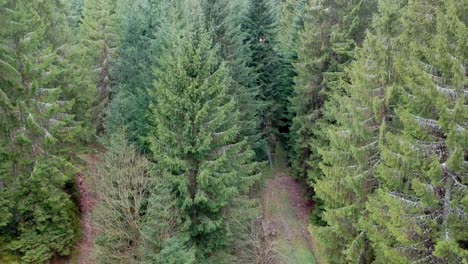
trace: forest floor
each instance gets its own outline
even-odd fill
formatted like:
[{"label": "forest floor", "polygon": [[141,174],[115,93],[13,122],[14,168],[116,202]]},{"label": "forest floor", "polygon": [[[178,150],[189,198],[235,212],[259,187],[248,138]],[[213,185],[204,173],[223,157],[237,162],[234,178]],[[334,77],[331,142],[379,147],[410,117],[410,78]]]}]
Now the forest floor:
[{"label": "forest floor", "polygon": [[314,205],[312,200],[308,199],[305,189],[297,180],[290,176],[287,165],[286,158],[283,151],[278,148],[277,153],[273,167],[266,172],[267,178],[262,198],[264,223],[263,226],[264,231],[270,238],[274,240],[274,246],[280,257],[282,263],[287,264],[310,264],[321,263],[317,249],[315,241],[308,228],[310,222],[309,217]]}]

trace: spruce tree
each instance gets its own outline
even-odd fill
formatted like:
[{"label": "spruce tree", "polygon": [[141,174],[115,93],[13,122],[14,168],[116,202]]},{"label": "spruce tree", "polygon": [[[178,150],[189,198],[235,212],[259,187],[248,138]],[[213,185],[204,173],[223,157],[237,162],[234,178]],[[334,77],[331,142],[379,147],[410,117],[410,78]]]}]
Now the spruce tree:
[{"label": "spruce tree", "polygon": [[304,0],[283,0],[279,6],[278,31],[278,49],[287,54],[294,61],[299,42],[299,34],[303,27],[303,20],[304,16],[308,11],[305,7],[311,2]]},{"label": "spruce tree", "polygon": [[148,132],[148,125],[149,121],[146,113],[149,104],[149,100],[147,91],[152,85],[152,73],[151,68],[152,58],[158,53],[157,48],[159,40],[154,39],[157,33],[157,29],[161,22],[161,5],[160,1],[152,0],[140,0],[134,2],[127,16],[122,18],[122,25],[123,29],[121,39],[119,46],[119,56],[115,62],[115,85],[113,86],[112,95],[113,99],[106,114],[105,125],[105,129],[107,133],[112,133],[118,130],[120,126],[125,126],[126,130],[126,135],[129,141],[135,144],[140,151],[147,151],[148,147],[144,139]]},{"label": "spruce tree", "polygon": [[466,14],[468,1],[411,1],[402,16],[404,31],[398,42],[398,50],[399,56],[390,61],[399,80],[398,91],[400,95],[394,117],[400,124],[381,136],[382,162],[378,170],[378,178],[382,183],[380,189],[367,205],[371,218],[365,226],[369,229],[370,237],[376,248],[376,260],[382,263],[463,263],[468,258],[468,251],[465,246],[467,235],[466,225],[467,215],[466,208],[468,168],[466,150],[468,146],[467,78],[466,71],[468,52],[466,38],[468,34]]},{"label": "spruce tree", "polygon": [[[0,240],[2,251],[9,251],[21,256],[22,263],[43,263],[58,255],[64,256],[69,254],[76,237],[77,230],[76,208],[72,201],[69,193],[73,192],[73,176],[76,172],[69,160],[70,154],[67,146],[74,143],[76,135],[80,132],[80,127],[75,124],[72,116],[68,114],[74,102],[64,100],[60,82],[63,72],[60,67],[59,49],[55,48],[60,44],[61,30],[66,30],[66,24],[59,26],[60,16],[52,16],[52,7],[63,8],[54,1],[33,2],[29,1],[2,1],[0,8],[2,24],[9,25],[0,31],[2,51],[0,57],[2,70],[0,85],[2,123],[0,135],[0,196],[2,215],[0,222],[2,236]],[[48,29],[56,28],[57,35],[52,36]]]},{"label": "spruce tree", "polygon": [[[309,1],[305,9],[303,21],[304,29],[300,34],[298,48],[298,58],[295,64],[296,72],[294,92],[291,98],[291,109],[295,116],[292,121],[290,141],[291,147],[290,160],[295,176],[306,180],[314,189],[316,181],[322,177],[323,173],[318,164],[323,160],[318,150],[328,145],[327,130],[329,125],[336,123],[333,108],[337,102],[336,98],[344,94],[344,87],[350,82],[346,69],[355,58],[355,49],[362,44],[364,33],[368,27],[377,2],[373,0],[366,1]],[[324,225],[325,223],[322,218],[323,208],[323,203],[319,197],[315,195],[316,206],[312,216],[312,222],[316,225]]]},{"label": "spruce tree", "polygon": [[148,201],[148,209],[146,212],[142,232],[142,241],[141,251],[143,254],[143,263],[149,263],[164,264],[168,263],[179,264],[189,264],[196,263],[195,249],[190,239],[190,235],[182,231],[181,223],[180,219],[182,212],[178,205],[178,201],[175,200],[171,192],[171,185],[169,181],[160,175],[153,175],[154,187],[150,189],[151,195]]},{"label": "spruce tree", "polygon": [[277,18],[273,8],[269,0],[251,0],[247,5],[248,10],[243,20],[243,29],[247,34],[245,41],[249,47],[251,56],[248,66],[253,67],[256,75],[255,83],[259,88],[258,100],[260,107],[260,115],[261,123],[260,127],[262,138],[263,149],[271,163],[272,161],[272,146],[279,141],[280,130],[286,130],[288,126],[288,112],[287,108],[290,92],[288,83],[288,78],[284,78],[287,66],[287,62],[276,49],[276,22]]},{"label": "spruce tree", "polygon": [[155,177],[162,177],[169,185],[169,193],[177,208],[180,208],[180,214],[177,218],[177,227],[180,231],[163,242],[162,248],[156,250],[155,254],[162,254],[173,248],[195,247],[198,263],[218,250],[227,248],[233,235],[227,221],[231,216],[230,206],[235,202],[235,198],[248,191],[256,178],[255,169],[256,163],[252,162],[253,154],[244,138],[240,136],[240,127],[238,103],[235,97],[229,95],[229,86],[231,79],[227,67],[219,56],[218,46],[214,45],[210,35],[204,27],[205,19],[198,1],[187,1],[177,8],[172,8],[171,17],[162,33],[165,37],[161,47],[162,51],[156,59],[154,66],[154,87],[149,91],[151,102],[149,114],[152,122],[151,134],[148,138],[153,156],[157,166]]},{"label": "spruce tree", "polygon": [[243,43],[246,36],[241,30],[242,17],[245,13],[246,9],[241,3],[235,1],[217,0],[204,0],[202,3],[208,31],[211,34],[213,42],[219,45],[219,52],[222,59],[226,61],[226,65],[229,69],[232,79],[229,89],[229,93],[236,97],[238,101],[240,110],[241,131],[241,135],[248,137],[249,143],[258,149],[260,119],[258,115],[259,108],[257,98],[259,92],[258,87],[254,81],[255,77],[253,68],[247,65],[250,55],[248,47]]},{"label": "spruce tree", "polygon": [[296,176],[306,178],[310,169],[315,169],[317,172],[311,172],[312,175],[321,173],[318,166],[309,166],[309,159],[317,160],[313,157],[318,155],[316,150],[317,144],[321,142],[319,138],[314,141],[314,133],[316,138],[320,135],[321,130],[318,121],[322,117],[321,108],[325,100],[325,95],[324,88],[321,84],[323,80],[322,72],[327,69],[323,69],[327,64],[322,62],[328,60],[327,56],[329,53],[329,40],[326,36],[330,27],[326,25],[323,10],[315,7],[316,2],[310,2],[306,7],[306,14],[304,18],[304,30],[300,33],[299,42],[297,53],[298,58],[295,64],[295,68],[297,75],[294,80],[295,83],[293,95],[291,98],[291,109],[295,116],[292,121],[291,134],[292,153],[291,158],[291,165]]},{"label": "spruce tree", "polygon": [[326,222],[326,226],[316,228],[316,235],[330,263],[342,263],[346,262],[361,263],[371,263],[374,258],[374,251],[368,234],[362,224],[368,220],[368,213],[366,209],[366,203],[377,187],[376,170],[381,162],[380,142],[382,134],[394,126],[394,109],[396,98],[394,94],[396,78],[391,62],[395,55],[394,51],[397,46],[397,38],[401,32],[401,22],[399,18],[406,1],[383,1],[373,22],[373,29],[367,34],[367,38],[362,47],[358,52],[356,61],[349,70],[350,84],[342,86],[342,92],[334,95],[334,101],[329,110],[334,116],[336,124],[330,125],[327,131],[328,146],[323,147],[318,151],[322,158],[320,167],[324,175],[315,184],[315,191],[324,204],[323,220]]},{"label": "spruce tree", "polygon": [[343,95],[343,87],[349,80],[345,71],[346,67],[354,60],[354,51],[357,46],[361,45],[364,33],[369,25],[376,1],[371,0],[363,1],[352,1],[344,2],[328,0],[311,2],[306,7],[307,13],[304,17],[304,30],[301,32],[298,51],[298,59],[295,65],[298,75],[295,79],[295,90],[291,100],[291,107],[295,115],[292,124],[292,134],[291,138],[292,150],[291,160],[293,169],[298,177],[305,178],[309,175],[309,181],[314,182],[321,174],[318,164],[321,160],[318,149],[327,144],[326,135],[327,126],[335,122],[333,114],[329,114],[328,108],[332,107],[335,95]]},{"label": "spruce tree", "polygon": [[83,5],[82,18],[79,35],[80,47],[77,69],[82,80],[78,85],[83,89],[80,94],[76,94],[78,106],[90,111],[82,119],[90,127],[95,129],[99,135],[103,132],[103,120],[106,108],[110,100],[110,95],[113,78],[113,65],[116,54],[116,48],[118,40],[119,26],[117,16],[115,12],[116,7],[114,1],[110,0],[84,0]]}]

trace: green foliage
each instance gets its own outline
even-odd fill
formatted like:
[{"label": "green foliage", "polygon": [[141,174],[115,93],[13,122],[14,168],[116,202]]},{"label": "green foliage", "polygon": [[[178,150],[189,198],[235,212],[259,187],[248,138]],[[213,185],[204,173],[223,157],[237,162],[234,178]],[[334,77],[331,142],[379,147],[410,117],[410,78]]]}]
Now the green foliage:
[{"label": "green foliage", "polygon": [[127,135],[129,141],[135,144],[140,151],[147,151],[148,147],[143,139],[148,133],[148,117],[146,114],[149,104],[149,99],[147,91],[152,85],[152,73],[151,69],[152,59],[157,53],[157,46],[155,36],[161,20],[161,6],[160,1],[150,0],[142,0],[134,2],[127,16],[122,19],[123,31],[119,47],[119,56],[115,62],[115,84],[113,88],[113,99],[109,106],[106,116],[105,123],[105,129],[107,133],[113,133],[119,130],[119,127],[125,126]]},{"label": "green foliage", "polygon": [[189,240],[188,238],[182,239],[176,236],[173,236],[164,241],[162,245],[162,248],[158,255],[148,263],[165,264],[192,264],[197,263],[195,257],[194,250],[187,247],[187,244]]},{"label": "green foliage", "polygon": [[84,0],[83,4],[82,17],[79,34],[79,51],[77,61],[77,72],[82,79],[79,84],[82,89],[79,93],[74,96],[81,101],[77,101],[77,105],[82,108],[82,112],[86,113],[82,120],[92,129],[96,129],[98,134],[103,133],[103,119],[105,115],[105,111],[110,99],[111,85],[114,78],[113,73],[113,63],[116,56],[116,48],[119,38],[118,32],[119,26],[116,10],[115,2],[111,0]]},{"label": "green foliage", "polygon": [[181,1],[165,0],[0,0],[0,211],[0,263],[45,263],[70,254],[77,237],[78,221],[75,157],[81,145],[90,143],[105,132],[101,142],[108,148],[101,156],[93,177],[98,201],[92,216],[98,232],[95,251],[98,263],[241,263],[259,257],[268,262],[269,246],[251,224],[259,212],[252,188],[259,179],[256,159],[273,161],[273,146],[279,141],[289,142],[289,156],[295,175],[314,187],[316,206],[311,218],[318,245],[330,263],[467,263],[468,150],[467,27],[468,0],[185,0]]},{"label": "green foliage", "polygon": [[364,33],[368,26],[376,1],[326,1],[310,1],[305,9],[303,21],[304,28],[299,37],[298,57],[295,67],[298,75],[295,79],[294,93],[291,98],[292,110],[295,116],[292,122],[291,135],[292,152],[291,161],[296,176],[306,178],[313,185],[316,180],[321,177],[322,173],[318,165],[321,159],[318,149],[328,144],[326,135],[327,127],[335,122],[335,116],[332,108],[336,101],[334,97],[341,95],[349,78],[345,72],[346,67],[354,60],[354,49],[362,42]]},{"label": "green foliage", "polygon": [[261,121],[260,127],[262,138],[263,151],[271,161],[272,155],[271,149],[277,141],[282,132],[287,130],[289,122],[289,117],[287,108],[290,91],[288,64],[286,58],[280,54],[276,47],[277,43],[276,38],[276,16],[273,8],[269,0],[251,0],[249,3],[247,12],[243,20],[242,26],[247,35],[245,41],[250,50],[250,59],[248,65],[255,70],[255,84],[259,87],[258,100],[260,105],[259,109],[259,113]]},{"label": "green foliage", "polygon": [[[156,60],[154,88],[149,91],[152,100],[150,113],[153,126],[149,140],[153,157],[156,161],[158,175],[169,183],[170,194],[180,212],[178,219],[180,231],[190,237],[190,241],[197,251],[197,258],[202,259],[210,253],[228,247],[229,238],[233,236],[226,220],[231,217],[230,208],[235,198],[248,191],[257,177],[255,173],[256,163],[252,162],[253,154],[248,145],[246,140],[240,137],[239,112],[236,98],[229,95],[230,76],[228,70],[218,55],[218,48],[212,44],[210,34],[203,28],[204,20],[203,14],[196,3],[187,2],[183,11],[172,7],[171,18],[164,31],[164,41],[162,51]],[[185,19],[180,25],[175,19],[180,13]]]},{"label": "green foliage", "polygon": [[66,39],[68,30],[65,17],[52,11],[54,7],[60,9],[65,6],[55,1],[1,1],[2,24],[11,25],[1,30],[1,56],[2,74],[0,80],[2,127],[0,131],[0,203],[2,214],[0,225],[2,249],[20,255],[22,263],[43,263],[58,255],[64,256],[69,254],[76,237],[77,229],[76,207],[72,202],[70,195],[74,182],[72,177],[77,172],[69,161],[70,155],[69,146],[74,144],[77,135],[81,132],[81,128],[68,113],[73,106],[73,102],[64,97],[61,87],[65,85],[62,78],[65,73],[61,67],[64,57],[60,47]]},{"label": "green foliage", "polygon": [[402,263],[415,262],[440,263],[462,263],[466,258],[468,250],[462,246],[467,236],[467,231],[463,226],[466,221],[466,212],[463,200],[467,198],[466,178],[467,172],[466,159],[459,150],[467,148],[467,125],[468,115],[466,109],[466,67],[467,49],[465,41],[468,32],[466,26],[467,22],[464,18],[468,2],[450,1],[438,2],[414,1],[409,3],[401,17],[404,30],[398,40],[398,56],[393,56],[391,61],[395,74],[399,77],[398,90],[401,96],[397,106],[395,119],[399,120],[399,125],[381,135],[382,162],[379,167],[377,176],[381,182],[381,190],[369,201],[370,221],[366,226],[369,230],[370,238],[376,245],[376,259],[383,263],[398,255]]},{"label": "green foliage", "polygon": [[[314,186],[317,194],[324,203],[323,219],[328,225],[316,228],[318,238],[331,263],[355,262],[398,263],[424,262],[431,263],[460,263],[467,254],[462,245],[467,232],[460,226],[466,214],[462,205],[467,193],[462,179],[466,172],[464,157],[458,149],[466,149],[466,107],[460,107],[466,103],[464,87],[466,82],[464,61],[466,57],[466,46],[461,39],[466,37],[466,22],[462,22],[463,5],[455,1],[432,2],[422,1],[380,1],[378,15],[373,19],[372,29],[367,35],[362,48],[358,50],[357,58],[348,71],[349,80],[334,82],[342,78],[332,72],[324,73],[324,79],[330,90],[328,103],[324,109],[334,117],[336,124],[328,125],[327,134],[328,147],[318,149],[322,159],[319,167],[323,173]],[[352,58],[352,54],[332,45],[332,52],[344,58]],[[348,23],[354,33],[356,23]],[[341,38],[338,30],[334,36]],[[350,8],[352,14],[358,11]]]},{"label": "green foliage", "polygon": [[173,261],[176,263],[183,263],[183,259],[189,260],[195,258],[195,252],[191,246],[189,238],[187,234],[181,234],[180,223],[181,210],[177,206],[177,201],[173,199],[171,192],[171,187],[168,181],[159,175],[152,175],[155,180],[155,186],[150,191],[151,195],[148,202],[148,208],[146,213],[142,230],[142,236],[143,242],[141,248],[144,258],[144,263],[163,263],[167,256],[167,252],[171,252],[179,262]]},{"label": "green foliage", "polygon": [[212,36],[213,42],[219,45],[219,54],[226,63],[226,66],[229,70],[232,79],[229,88],[229,93],[236,97],[239,105],[241,128],[240,135],[248,137],[249,144],[257,148],[259,147],[258,142],[260,138],[259,128],[260,122],[258,115],[259,109],[259,104],[258,100],[259,88],[255,82],[254,69],[248,66],[250,55],[250,51],[247,46],[243,43],[246,36],[241,27],[242,19],[241,19],[247,9],[240,2],[223,0],[203,0],[202,4],[208,31]]},{"label": "green foliage", "polygon": [[58,159],[48,158],[48,160],[36,160],[36,164],[27,182],[22,183],[18,186],[14,186],[17,191],[15,194],[15,201],[18,201],[15,207],[15,219],[19,224],[15,227],[20,235],[12,241],[9,248],[22,254],[22,262],[27,263],[40,263],[47,262],[56,254],[63,256],[70,254],[71,245],[75,242],[78,220],[76,217],[76,209],[69,196],[63,191],[71,176],[74,172],[73,166],[62,159]]},{"label": "green foliage", "polygon": [[[300,32],[303,28],[303,19],[305,15],[309,10],[306,9],[306,7],[310,1],[302,0],[282,0],[279,6],[280,10],[279,10],[277,30],[278,30],[278,46],[281,51],[288,53],[292,53],[292,57],[297,50],[299,42],[299,36]],[[294,61],[294,57],[290,58]]]},{"label": "green foliage", "polygon": [[359,50],[356,61],[349,70],[350,85],[342,82],[338,89],[332,90],[333,94],[326,109],[334,116],[334,124],[327,126],[327,141],[330,146],[324,146],[318,150],[322,160],[319,166],[324,175],[319,178],[314,186],[318,197],[324,202],[323,220],[327,221],[327,226],[319,228],[317,234],[330,263],[356,262],[367,263],[373,261],[373,251],[367,234],[359,223],[367,221],[367,214],[365,210],[366,202],[378,185],[375,176],[375,170],[381,161],[379,143],[380,134],[393,124],[393,110],[394,100],[391,93],[395,77],[390,74],[392,67],[386,62],[391,58],[396,36],[399,28],[399,20],[394,18],[401,10],[401,3],[393,2],[391,8],[378,14],[374,23],[374,30],[367,37],[362,49]]}]

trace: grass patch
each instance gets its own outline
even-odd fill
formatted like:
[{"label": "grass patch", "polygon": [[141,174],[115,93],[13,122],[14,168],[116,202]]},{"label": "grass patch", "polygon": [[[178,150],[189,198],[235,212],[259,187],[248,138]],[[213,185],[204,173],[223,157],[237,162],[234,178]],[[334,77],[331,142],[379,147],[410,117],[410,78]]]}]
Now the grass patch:
[{"label": "grass patch", "polygon": [[265,165],[263,176],[266,182],[262,199],[264,216],[277,230],[277,234],[275,242],[275,247],[282,259],[281,263],[290,264],[313,264],[317,263],[312,250],[310,241],[308,239],[308,233],[307,224],[297,216],[297,209],[293,202],[289,197],[287,188],[283,188],[281,181],[275,181],[275,177],[286,176],[290,175],[287,160],[286,153],[279,145],[275,150],[274,161],[273,166]]},{"label": "grass patch", "polygon": [[292,264],[315,264],[316,262],[314,256],[311,250],[309,242],[302,233],[303,232],[302,228],[304,224],[297,219],[294,206],[291,203],[287,194],[283,191],[279,191],[273,201],[276,206],[271,206],[274,210],[268,212],[273,219],[278,219],[283,225],[282,230],[278,237],[277,243],[278,250],[285,263]]}]

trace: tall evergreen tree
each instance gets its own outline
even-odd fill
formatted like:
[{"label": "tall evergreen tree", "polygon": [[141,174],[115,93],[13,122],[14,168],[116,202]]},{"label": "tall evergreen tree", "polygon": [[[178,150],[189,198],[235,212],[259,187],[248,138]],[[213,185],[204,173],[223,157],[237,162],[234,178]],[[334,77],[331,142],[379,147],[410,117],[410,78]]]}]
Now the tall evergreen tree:
[{"label": "tall evergreen tree", "polygon": [[467,157],[468,139],[467,74],[466,70],[468,55],[467,38],[468,34],[466,13],[468,6],[468,1],[415,1],[410,1],[402,16],[404,31],[399,39],[397,47],[399,55],[388,62],[393,65],[394,75],[398,76],[398,91],[401,95],[398,101],[394,118],[400,121],[398,125],[381,136],[382,163],[379,167],[377,175],[382,184],[379,190],[367,206],[371,219],[366,225],[376,249],[376,258],[379,263],[463,263],[468,258],[466,221],[468,216],[466,210],[468,167]]},{"label": "tall evergreen tree", "polygon": [[290,94],[290,90],[288,89],[287,78],[283,78],[288,64],[275,48],[277,44],[276,37],[276,22],[277,18],[273,8],[269,0],[250,0],[248,6],[248,10],[243,22],[243,30],[247,32],[246,43],[250,47],[251,57],[248,65],[255,69],[256,76],[255,83],[259,88],[258,101],[260,105],[261,130],[264,148],[271,164],[272,156],[271,147],[279,140],[280,130],[287,130],[288,122],[288,112],[287,107]]},{"label": "tall evergreen tree", "polygon": [[309,175],[309,180],[312,184],[321,174],[318,164],[321,160],[318,149],[326,144],[326,131],[329,124],[334,122],[333,114],[328,114],[333,103],[335,94],[339,95],[343,94],[343,85],[349,81],[345,69],[354,59],[354,49],[361,44],[364,38],[364,32],[368,28],[374,9],[376,1],[372,0],[360,1],[349,1],[345,2],[328,0],[321,1],[310,1],[307,6],[304,19],[304,30],[301,32],[298,51],[298,59],[295,65],[298,75],[295,79],[295,90],[291,100],[291,107],[295,115],[292,124],[292,134],[291,138],[292,150],[291,161],[296,176],[305,178]]},{"label": "tall evergreen tree", "polygon": [[[60,67],[59,50],[61,31],[67,29],[66,24],[60,24],[62,17],[53,14],[54,7],[59,9],[64,7],[58,1],[0,1],[1,23],[8,26],[1,29],[1,44],[0,63],[2,68],[0,82],[0,108],[2,127],[0,134],[0,196],[2,216],[0,222],[1,244],[2,252],[11,251],[21,256],[22,263],[43,263],[58,255],[68,255],[75,240],[77,229],[76,209],[67,192],[72,192],[74,168],[68,160],[69,155],[67,146],[73,143],[81,128],[73,122],[73,116],[68,114],[73,102],[64,100],[60,82],[63,72]],[[52,35],[50,31],[56,29],[57,35]]]},{"label": "tall evergreen tree", "polygon": [[361,224],[368,220],[368,213],[365,208],[369,196],[373,194],[378,185],[375,174],[377,166],[381,163],[380,142],[380,135],[393,126],[394,107],[395,103],[394,89],[396,80],[391,62],[395,54],[394,50],[397,45],[397,38],[401,32],[400,14],[405,6],[405,1],[382,1],[379,12],[375,17],[373,24],[373,30],[368,35],[362,49],[359,50],[356,61],[349,70],[350,85],[341,86],[342,92],[335,92],[335,101],[329,109],[336,120],[336,124],[329,126],[327,133],[329,145],[319,150],[323,160],[319,166],[325,175],[316,181],[315,190],[318,196],[324,203],[323,219],[327,225],[317,228],[316,234],[327,256],[330,263],[371,263],[374,258],[373,248],[370,242],[368,234]]},{"label": "tall evergreen tree", "polygon": [[298,47],[299,41],[299,37],[300,33],[303,28],[303,19],[306,13],[310,11],[305,7],[311,2],[306,0],[282,0],[279,6],[278,31],[278,48],[290,58],[294,60],[296,56],[296,52]]},{"label": "tall evergreen tree", "polygon": [[248,47],[243,43],[246,36],[241,30],[242,17],[245,13],[245,7],[241,2],[221,0],[205,0],[202,2],[208,31],[211,33],[214,43],[219,44],[219,52],[222,59],[226,61],[226,65],[229,69],[232,79],[229,90],[230,94],[236,96],[238,101],[240,110],[241,134],[249,138],[249,143],[256,146],[259,139],[259,129],[260,121],[258,115],[259,109],[257,99],[259,91],[254,79],[254,69],[248,66],[250,55]]},{"label": "tall evergreen tree", "polygon": [[115,84],[113,87],[113,99],[106,115],[105,128],[108,133],[112,133],[118,131],[118,127],[125,126],[127,132],[128,140],[136,145],[140,151],[147,151],[148,147],[145,142],[144,138],[148,132],[148,117],[146,113],[149,105],[149,99],[147,91],[152,87],[152,73],[151,68],[152,58],[158,53],[157,48],[159,40],[154,39],[161,21],[161,6],[164,2],[153,0],[140,0],[134,2],[127,16],[122,17],[123,31],[119,47],[119,56],[115,63]]},{"label": "tall evergreen tree", "polygon": [[[238,196],[248,191],[256,178],[255,169],[256,163],[252,162],[253,154],[244,138],[240,137],[240,127],[238,103],[229,93],[230,76],[226,66],[219,56],[218,46],[214,45],[209,33],[204,29],[205,19],[198,0],[180,3],[182,7],[174,8],[173,14],[164,31],[164,40],[162,51],[156,59],[154,88],[150,90],[151,102],[150,113],[153,126],[149,139],[152,153],[157,165],[158,177],[162,177],[168,182],[170,195],[181,213],[177,220],[179,232],[178,240],[167,239],[157,254],[162,254],[173,247],[179,248],[187,243],[185,237],[190,238],[188,247],[194,247],[197,251],[197,258],[199,262],[209,255],[220,249],[225,249],[233,235],[227,221],[231,216],[230,207]],[[184,24],[177,23],[182,16]]]},{"label": "tall evergreen tree", "polygon": [[78,106],[84,108],[83,112],[89,110],[88,114],[82,117],[83,122],[87,122],[88,126],[97,130],[98,134],[103,133],[103,119],[107,105],[109,104],[112,80],[113,80],[113,65],[116,54],[116,48],[118,40],[118,32],[119,26],[116,11],[115,1],[110,0],[84,0],[83,5],[82,18],[79,35],[80,47],[77,69],[82,80],[78,85],[83,89],[76,95]]}]

